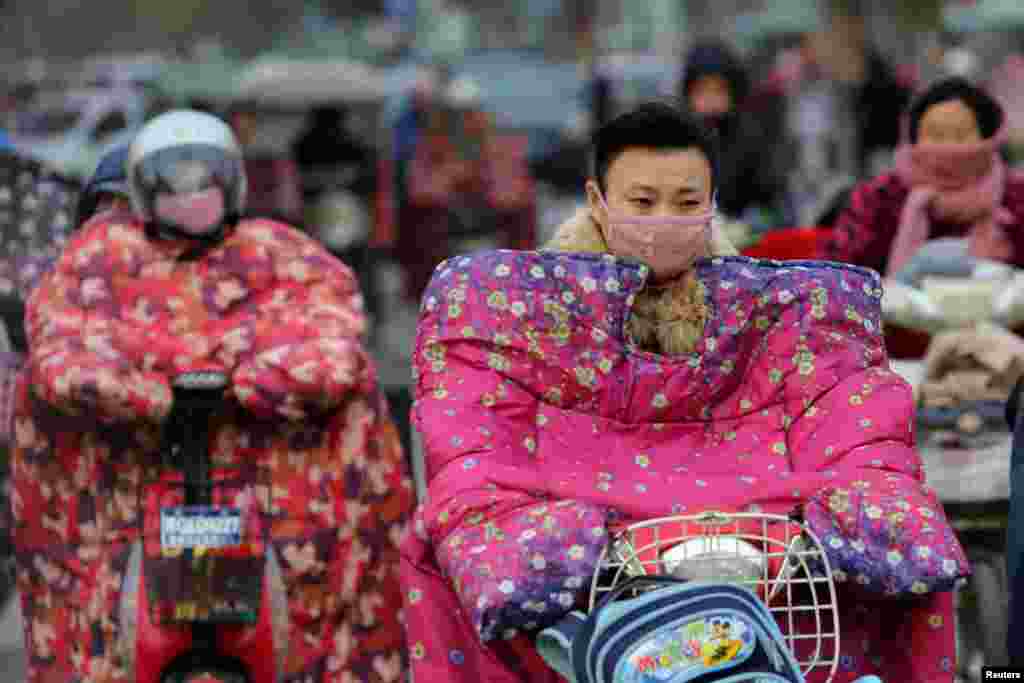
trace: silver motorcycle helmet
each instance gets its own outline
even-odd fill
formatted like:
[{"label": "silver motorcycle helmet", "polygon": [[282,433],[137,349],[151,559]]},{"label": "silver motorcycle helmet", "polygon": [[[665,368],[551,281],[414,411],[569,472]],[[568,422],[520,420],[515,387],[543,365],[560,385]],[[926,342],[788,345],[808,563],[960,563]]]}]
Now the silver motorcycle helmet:
[{"label": "silver motorcycle helmet", "polygon": [[245,208],[247,182],[240,146],[230,126],[213,115],[190,110],[174,110],[158,116],[145,125],[131,144],[127,165],[129,194],[134,212],[146,222],[147,229],[161,237],[195,240],[201,242],[218,242],[238,220]]}]

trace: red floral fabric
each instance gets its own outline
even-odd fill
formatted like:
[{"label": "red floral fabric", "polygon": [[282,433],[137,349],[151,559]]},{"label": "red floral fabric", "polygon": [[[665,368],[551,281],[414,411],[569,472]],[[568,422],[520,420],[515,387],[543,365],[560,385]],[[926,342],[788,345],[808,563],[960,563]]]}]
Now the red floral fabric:
[{"label": "red floral fabric", "polygon": [[290,639],[284,681],[398,681],[405,666],[400,622],[397,542],[414,500],[396,433],[376,384],[375,368],[360,345],[364,324],[361,297],[352,273],[311,239],[284,225],[266,220],[243,221],[222,244],[196,257],[181,243],[151,241],[140,224],[106,214],[85,225],[29,300],[26,320],[32,350],[16,390],[12,465],[14,529],[31,681],[128,681],[130,676],[118,608],[127,561],[141,531],[146,482],[160,477],[160,424],[173,406],[169,378],[183,370],[196,367],[224,369],[233,379],[224,415],[210,436],[215,466],[253,468],[268,475],[250,490],[287,586]]}]

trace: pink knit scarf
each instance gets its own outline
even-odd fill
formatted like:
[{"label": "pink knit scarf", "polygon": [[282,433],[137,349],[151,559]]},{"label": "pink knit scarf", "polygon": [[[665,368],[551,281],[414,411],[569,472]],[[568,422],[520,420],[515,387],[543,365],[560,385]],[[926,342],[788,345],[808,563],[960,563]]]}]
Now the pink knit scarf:
[{"label": "pink knit scarf", "polygon": [[896,171],[899,177],[911,190],[902,210],[898,229],[889,253],[887,277],[898,273],[929,238],[933,220],[970,226],[966,231],[971,256],[1006,261],[1011,257],[1011,245],[1002,226],[1012,222],[1012,216],[1002,205],[1007,169],[997,153],[1005,138],[1005,130],[1001,130],[993,136],[977,143],[951,144],[902,144],[896,152]]}]

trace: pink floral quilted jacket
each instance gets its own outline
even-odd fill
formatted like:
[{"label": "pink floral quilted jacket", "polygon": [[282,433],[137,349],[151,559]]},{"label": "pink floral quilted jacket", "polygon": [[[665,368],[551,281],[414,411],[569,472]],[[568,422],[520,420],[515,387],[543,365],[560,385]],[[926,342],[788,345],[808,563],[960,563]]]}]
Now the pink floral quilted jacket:
[{"label": "pink floral quilted jacket", "polygon": [[531,647],[535,631],[555,622],[580,600],[612,524],[710,509],[787,513],[798,507],[827,548],[840,585],[841,635],[840,683],[874,672],[888,681],[953,681],[954,651],[951,588],[969,572],[965,556],[926,479],[914,447],[912,390],[889,367],[880,326],[880,281],[873,271],[831,263],[762,261],[736,256],[701,261],[697,266],[711,314],[694,354],[663,357],[640,351],[624,336],[624,322],[648,275],[647,267],[605,255],[497,251],[449,260],[438,269],[424,299],[416,347],[417,384],[415,418],[425,442],[430,492],[403,547],[402,575],[408,639],[416,681],[557,681]]},{"label": "pink floral quilted jacket", "polygon": [[[210,441],[216,472],[235,479],[222,495],[260,519],[251,543],[272,545],[287,592],[285,616],[287,656],[281,664],[284,680],[318,683],[396,683],[403,674],[405,649],[396,604],[400,603],[398,541],[412,511],[412,496],[398,437],[361,340],[365,324],[359,290],[352,272],[307,236],[277,221],[243,220],[223,243],[196,258],[185,258],[187,243],[149,241],[141,224],[125,214],[100,213],[79,231],[29,300],[27,315],[31,354],[16,386],[12,464],[14,539],[18,555],[18,585],[25,622],[28,680],[32,683],[83,681],[122,683],[135,679],[130,668],[134,644],[119,616],[133,546],[156,537],[142,503],[163,495],[166,468],[161,468],[160,429],[173,404],[169,377],[196,367],[223,370],[231,375],[231,394]],[[168,598],[164,589],[149,598]]]}]

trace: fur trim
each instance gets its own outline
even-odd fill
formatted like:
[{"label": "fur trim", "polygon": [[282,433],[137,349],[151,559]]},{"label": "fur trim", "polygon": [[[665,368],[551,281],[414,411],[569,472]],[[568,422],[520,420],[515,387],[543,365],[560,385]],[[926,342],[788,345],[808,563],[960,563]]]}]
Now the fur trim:
[{"label": "fur trim", "polygon": [[542,249],[546,251],[558,251],[588,253],[608,253],[609,250],[598,225],[591,216],[590,208],[580,208],[567,220],[560,225],[552,238]]},{"label": "fur trim", "polygon": [[[708,315],[703,285],[692,270],[666,287],[647,287],[639,293],[628,321],[627,332],[639,347],[652,352],[676,355],[692,352],[702,336]],[[589,253],[606,253],[610,251],[597,224],[592,217],[589,208],[581,208],[569,219],[560,225],[551,239],[541,250]],[[719,220],[715,219],[712,226],[711,256],[735,255],[739,253],[724,234]]]}]

